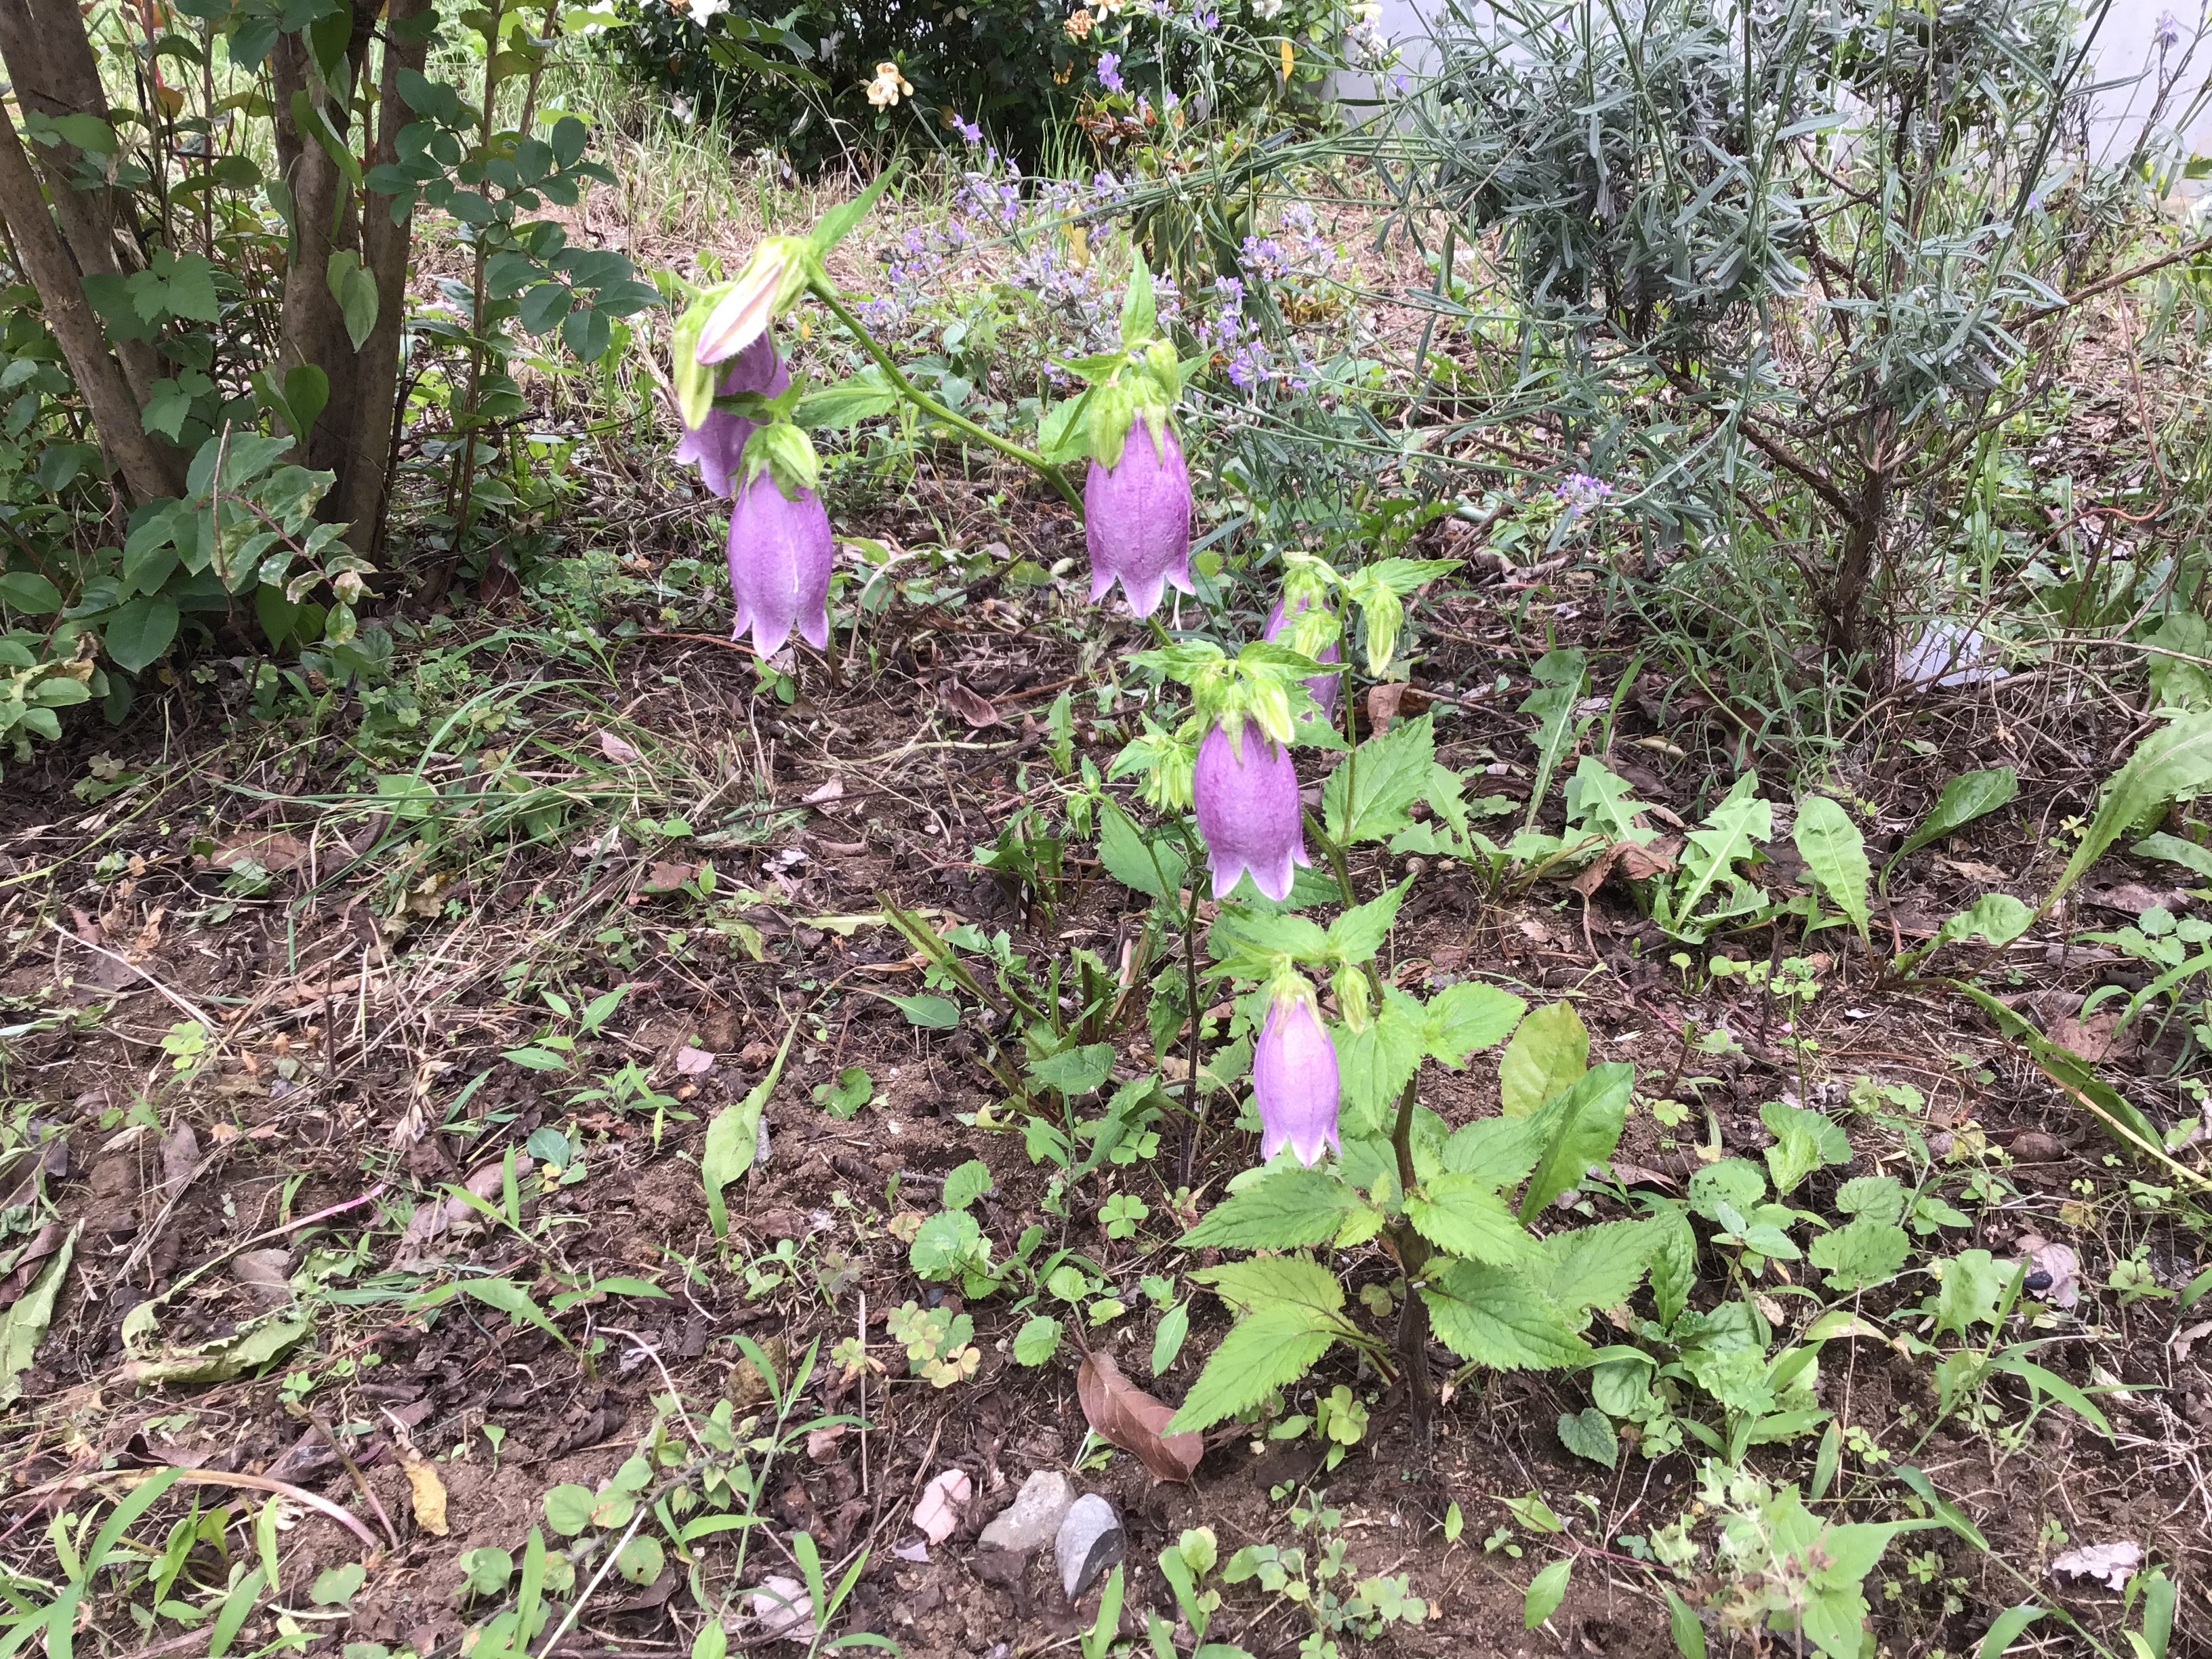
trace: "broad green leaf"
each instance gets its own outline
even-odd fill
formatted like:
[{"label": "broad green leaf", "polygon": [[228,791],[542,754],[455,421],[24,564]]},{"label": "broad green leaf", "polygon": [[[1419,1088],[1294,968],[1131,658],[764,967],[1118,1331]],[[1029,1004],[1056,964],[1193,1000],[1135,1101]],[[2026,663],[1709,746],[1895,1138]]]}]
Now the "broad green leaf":
[{"label": "broad green leaf", "polygon": [[1869,868],[1862,833],[1839,805],[1826,796],[1813,795],[1801,800],[1793,834],[1796,847],[1815,880],[1864,941],[1870,942]]},{"label": "broad green leaf", "polygon": [[1425,1238],[1455,1256],[1504,1267],[1528,1265],[1536,1255],[1537,1245],[1492,1184],[1475,1176],[1445,1172],[1425,1182],[1407,1199],[1407,1216]]},{"label": "broad green leaf", "polygon": [[[2212,849],[2161,831],[2141,840],[2130,849],[2133,854],[2178,864],[2200,877],[2212,881]],[[6,584],[14,578],[0,579],[0,597],[6,597]]]},{"label": "broad green leaf", "polygon": [[1548,650],[1534,665],[1532,672],[1538,684],[1519,707],[1519,712],[1537,716],[1538,726],[1531,739],[1538,751],[1537,767],[1522,826],[1532,829],[1547,793],[1553,772],[1572,743],[1577,728],[1575,709],[1582,697],[1586,678],[1586,655],[1579,647]]},{"label": "broad green leaf", "polygon": [[1340,914],[1327,929],[1326,943],[1341,959],[1358,965],[1370,961],[1388,938],[1403,898],[1413,878],[1410,878],[1378,895],[1376,898]]},{"label": "broad green leaf", "polygon": [[1318,1168],[1285,1170],[1229,1196],[1182,1236],[1182,1247],[1225,1246],[1249,1249],[1286,1249],[1334,1242],[1352,1213],[1367,1207],[1358,1194],[1328,1171]]},{"label": "broad green leaf", "polygon": [[1556,1369],[1580,1363],[1589,1351],[1564,1313],[1539,1291],[1524,1273],[1460,1261],[1449,1263],[1421,1290],[1437,1337],[1460,1356],[1497,1370]]},{"label": "broad green leaf", "polygon": [[1987,1249],[1970,1249],[1936,1265],[1941,1275],[1937,1291],[1925,1301],[1924,1310],[1934,1316],[1936,1334],[1953,1333],[1965,1339],[1976,1323],[1995,1327],[2009,1282],[2018,1270],[2016,1264],[1996,1261]]},{"label": "broad green leaf", "polygon": [[1633,1066],[1613,1061],[1592,1069],[1545,1106],[1534,1120],[1545,1127],[1546,1151],[1530,1177],[1519,1213],[1524,1224],[1531,1221],[1559,1194],[1581,1184],[1590,1167],[1610,1158],[1624,1127],[1634,1078]]},{"label": "broad green leaf", "polygon": [[1703,1628],[1696,1613],[1673,1588],[1662,1585],[1668,1605],[1670,1634],[1681,1659],[1707,1659],[1707,1648]]},{"label": "broad green leaf", "polygon": [[1571,1316],[1615,1308],[1628,1301],[1650,1267],[1662,1223],[1645,1220],[1618,1220],[1547,1234],[1529,1270],[1532,1279],[1545,1296]]},{"label": "broad green leaf", "polygon": [[1564,1000],[1540,1008],[1522,1019],[1500,1060],[1499,1077],[1502,1110],[1506,1116],[1528,1116],[1586,1073],[1590,1036],[1573,1003]]},{"label": "broad green leaf", "polygon": [[949,1279],[975,1264],[983,1242],[979,1223],[964,1210],[944,1210],[929,1216],[921,1224],[909,1246],[909,1265],[923,1279]]},{"label": "broad green leaf", "polygon": [[163,592],[135,599],[118,610],[103,627],[103,642],[109,658],[124,669],[135,672],[148,667],[167,652],[179,631],[179,614],[176,601]]},{"label": "broad green leaf", "polygon": [[1354,1132],[1385,1130],[1394,1115],[1401,1092],[1417,1071],[1425,1052],[1421,1008],[1416,1000],[1394,988],[1386,988],[1383,1002],[1363,1031],[1334,1026],[1330,1033],[1337,1053],[1344,1124]]},{"label": "broad green leaf", "polygon": [[1111,1045],[1100,1043],[1072,1048],[1030,1063],[1028,1071],[1031,1079],[1072,1099],[1089,1095],[1103,1085],[1109,1078],[1115,1053]]},{"label": "broad green leaf", "polygon": [[1826,1285],[1831,1291],[1856,1291],[1887,1280],[1902,1270],[1910,1256],[1911,1238],[1905,1230],[1890,1222],[1863,1215],[1845,1224],[1814,1237],[1806,1249],[1807,1261],[1826,1273]]},{"label": "broad green leaf", "polygon": [[1882,869],[1885,886],[1890,872],[1904,857],[2004,805],[2015,797],[2018,788],[2017,775],[2010,766],[1960,774],[1946,782],[1929,815],[1908,836]]},{"label": "broad green leaf", "polygon": [[2041,907],[2047,911],[2128,829],[2147,823],[2153,814],[2185,793],[2192,793],[2212,783],[2212,709],[2185,714],[2148,736],[2108,785],[2081,841]]},{"label": "broad green leaf", "polygon": [[844,380],[808,392],[798,400],[792,416],[795,423],[810,430],[842,430],[863,421],[889,413],[897,406],[900,395],[878,366],[871,365]]},{"label": "broad green leaf", "polygon": [[1465,1066],[1474,1054],[1504,1040],[1522,1019],[1527,1004],[1520,998],[1488,983],[1469,981],[1449,987],[1429,1000],[1424,1012],[1423,1035],[1427,1054],[1455,1070]]},{"label": "broad green leaf", "polygon": [[1743,884],[1734,866],[1739,861],[1751,857],[1771,833],[1771,805],[1756,795],[1759,781],[1755,773],[1746,772],[1698,827],[1689,833],[1673,902],[1673,918],[1678,930],[1693,927],[1698,909],[1720,884]]},{"label": "broad green leaf", "polygon": [[1331,840],[1346,848],[1364,842],[1385,840],[1411,823],[1410,808],[1426,795],[1434,762],[1433,715],[1395,723],[1387,732],[1363,742],[1334,769],[1322,788],[1323,822]]},{"label": "broad green leaf", "polygon": [[1189,1305],[1187,1300],[1170,1310],[1162,1316],[1156,1329],[1152,1354],[1152,1373],[1157,1378],[1174,1364],[1188,1336],[1189,1319]]},{"label": "broad green leaf", "polygon": [[1547,1620],[1560,1604],[1568,1588],[1573,1563],[1572,1557],[1565,1557],[1547,1565],[1534,1577],[1524,1596],[1524,1628],[1533,1631]]},{"label": "broad green leaf", "polygon": [[1978,937],[1994,947],[2007,945],[2023,935],[2034,919],[2034,912],[2021,900],[2005,893],[1986,893],[1967,909],[1946,919],[1923,955],[1929,955],[1944,945]]},{"label": "broad green leaf", "polygon": [[1556,1423],[1561,1442],[1571,1452],[1613,1470],[1618,1465],[1618,1437],[1609,1417],[1594,1406],[1573,1413],[1561,1413]]},{"label": "broad green leaf", "polygon": [[1672,1206],[1665,1214],[1652,1219],[1655,1233],[1650,1273],[1655,1304],[1662,1326],[1671,1328],[1684,1310],[1696,1282],[1697,1242],[1695,1234],[1682,1210]]},{"label": "broad green leaf", "polygon": [[1304,1255],[1252,1258],[1194,1271],[1187,1275],[1194,1282],[1207,1285],[1240,1316],[1278,1303],[1296,1304],[1320,1316],[1340,1312],[1345,1300],[1341,1282],[1330,1268]]},{"label": "broad green leaf", "polygon": [[1185,862],[1182,854],[1162,836],[1148,841],[1117,805],[1109,800],[1104,802],[1099,825],[1099,856],[1108,873],[1123,885],[1154,899],[1172,900],[1183,885]]},{"label": "broad green leaf", "polygon": [[1540,1119],[1500,1117],[1475,1120],[1453,1132],[1445,1144],[1442,1161],[1444,1168],[1456,1173],[1476,1175],[1501,1189],[1519,1184],[1534,1169],[1547,1143],[1547,1127]]},{"label": "broad green leaf", "polygon": [[959,1006],[944,996],[924,993],[903,995],[890,995],[887,999],[900,1009],[912,1024],[919,1028],[932,1030],[951,1030],[959,1024]]},{"label": "broad green leaf", "polygon": [[1046,1364],[1057,1354],[1061,1342],[1062,1325],[1059,1319],[1048,1315],[1036,1315],[1026,1322],[1013,1340],[1012,1353],[1016,1362],[1024,1366],[1034,1367]]},{"label": "broad green leaf", "polygon": [[0,1316],[0,1403],[12,1401],[21,1395],[21,1376],[28,1367],[50,1325],[58,1293],[71,1264],[79,1227],[73,1226],[55,1254],[40,1270],[28,1288]]},{"label": "broad green leaf", "polygon": [[1777,1196],[1785,1196],[1822,1165],[1849,1164],[1852,1155],[1848,1139],[1840,1127],[1821,1114],[1779,1103],[1769,1103],[1760,1109],[1761,1122],[1776,1139],[1774,1144],[1765,1149],[1765,1158]]},{"label": "broad green leaf", "polygon": [[701,1156],[701,1171],[710,1220],[717,1239],[728,1237],[728,1218],[723,1193],[728,1185],[746,1175],[757,1156],[761,1116],[766,1103],[776,1085],[799,1025],[794,1018],[766,1075],[740,1101],[720,1111],[709,1124]]},{"label": "broad green leaf", "polygon": [[596,1498],[590,1489],[579,1484],[568,1483],[555,1486],[544,1494],[542,1503],[548,1524],[563,1537],[574,1537],[589,1528]]},{"label": "broad green leaf", "polygon": [[64,602],[60,592],[49,579],[35,571],[15,570],[0,576],[0,600],[13,609],[33,615],[48,615],[61,609]]},{"label": "broad green leaf", "polygon": [[1894,1176],[1872,1176],[1851,1178],[1840,1184],[1836,1197],[1836,1207],[1844,1214],[1864,1218],[1880,1223],[1898,1223],[1903,1217],[1905,1199],[1900,1182]]},{"label": "broad green leaf", "polygon": [[942,1197],[944,1207],[949,1210],[965,1210],[992,1188],[993,1177],[988,1165],[979,1160],[970,1159],[954,1168],[945,1178]]},{"label": "broad green leaf", "polygon": [[343,324],[354,349],[359,353],[374,329],[379,314],[380,297],[374,276],[363,266],[358,252],[342,249],[331,252],[326,271],[327,287],[339,307]]},{"label": "broad green leaf", "polygon": [[1231,1328],[1208,1361],[1163,1434],[1201,1431],[1248,1409],[1305,1374],[1333,1343],[1342,1328],[1337,1320],[1297,1304],[1283,1303],[1261,1307]]}]

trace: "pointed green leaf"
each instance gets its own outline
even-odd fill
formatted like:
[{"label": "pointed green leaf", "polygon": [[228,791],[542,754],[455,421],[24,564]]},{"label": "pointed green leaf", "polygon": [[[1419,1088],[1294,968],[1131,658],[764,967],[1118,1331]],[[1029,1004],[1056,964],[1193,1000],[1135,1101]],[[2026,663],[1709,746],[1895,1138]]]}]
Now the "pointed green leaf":
[{"label": "pointed green leaf", "polygon": [[1870,942],[1870,909],[1869,892],[1871,873],[1861,832],[1839,805],[1826,797],[1815,795],[1800,801],[1794,832],[1795,845],[1813,876],[1863,940]]}]

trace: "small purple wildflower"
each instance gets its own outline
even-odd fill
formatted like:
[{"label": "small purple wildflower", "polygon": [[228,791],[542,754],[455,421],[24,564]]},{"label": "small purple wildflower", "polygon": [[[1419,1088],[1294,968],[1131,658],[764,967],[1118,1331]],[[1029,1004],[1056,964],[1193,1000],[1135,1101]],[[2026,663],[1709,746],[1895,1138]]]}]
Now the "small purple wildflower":
[{"label": "small purple wildflower", "polygon": [[1111,52],[1102,54],[1097,65],[1097,76],[1102,86],[1110,94],[1119,94],[1124,90],[1124,80],[1119,71],[1120,56]]},{"label": "small purple wildflower", "polygon": [[1577,518],[1613,494],[1613,487],[1611,483],[1577,471],[1558,487],[1554,494],[1566,504],[1569,519]]},{"label": "small purple wildflower", "polygon": [[2161,50],[2169,49],[2179,42],[2183,29],[2178,15],[2171,9],[2161,12],[2156,22],[2154,35],[2156,43]]},{"label": "small purple wildflower", "polygon": [[954,125],[965,143],[972,145],[981,142],[982,136],[982,130],[980,124],[957,118]]}]

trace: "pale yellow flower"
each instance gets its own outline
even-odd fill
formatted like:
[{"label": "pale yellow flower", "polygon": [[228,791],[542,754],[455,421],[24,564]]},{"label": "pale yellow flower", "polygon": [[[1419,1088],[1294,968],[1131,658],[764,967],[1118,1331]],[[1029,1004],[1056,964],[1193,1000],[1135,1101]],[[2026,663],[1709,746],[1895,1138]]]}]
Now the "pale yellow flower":
[{"label": "pale yellow flower", "polygon": [[880,108],[896,105],[902,97],[911,96],[914,89],[894,63],[882,62],[878,64],[875,77],[867,88],[867,97],[872,105]]}]

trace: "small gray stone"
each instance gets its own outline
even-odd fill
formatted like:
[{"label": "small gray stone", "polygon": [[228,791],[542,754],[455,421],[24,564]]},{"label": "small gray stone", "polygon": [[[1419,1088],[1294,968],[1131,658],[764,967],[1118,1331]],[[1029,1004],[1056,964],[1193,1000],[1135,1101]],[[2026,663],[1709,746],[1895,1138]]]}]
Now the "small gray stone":
[{"label": "small gray stone", "polygon": [[1041,1470],[1029,1476],[1012,1504],[983,1528],[979,1541],[986,1547],[1026,1555],[1052,1541],[1077,1497],[1068,1476],[1056,1470]]},{"label": "small gray stone", "polygon": [[1066,1596],[1073,1601],[1101,1576],[1124,1559],[1127,1538],[1113,1507],[1102,1497],[1089,1493],[1075,1501],[1060,1523],[1055,1540],[1055,1553]]}]

